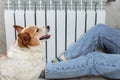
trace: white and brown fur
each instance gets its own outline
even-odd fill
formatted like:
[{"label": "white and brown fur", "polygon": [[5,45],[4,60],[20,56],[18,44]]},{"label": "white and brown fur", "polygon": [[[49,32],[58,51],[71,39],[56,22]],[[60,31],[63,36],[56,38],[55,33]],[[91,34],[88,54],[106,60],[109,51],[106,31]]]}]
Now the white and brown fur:
[{"label": "white and brown fur", "polygon": [[14,28],[17,30],[18,34],[17,39],[12,46],[11,46],[9,51],[1,57],[0,58],[0,80],[38,80],[39,74],[40,76],[41,71],[44,67],[44,63],[43,52],[42,54],[43,49],[44,39],[41,40],[40,38],[44,38],[42,37],[49,31],[47,27],[36,28],[38,27],[34,26],[32,26],[25,28],[24,28],[18,25],[14,25]]}]

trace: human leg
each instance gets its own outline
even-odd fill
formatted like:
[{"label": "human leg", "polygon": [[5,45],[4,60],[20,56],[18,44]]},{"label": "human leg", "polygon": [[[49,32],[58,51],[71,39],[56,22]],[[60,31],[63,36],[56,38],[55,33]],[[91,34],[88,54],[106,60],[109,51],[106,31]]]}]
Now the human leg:
[{"label": "human leg", "polygon": [[67,59],[68,60],[70,60],[78,57],[82,55],[84,55],[88,53],[93,52],[93,50],[94,50],[98,47],[104,48],[108,50],[108,51],[112,53],[116,53],[120,52],[120,45],[119,47],[120,41],[120,32],[106,25],[102,24],[98,24],[96,25],[86,33],[79,39],[78,38],[77,42],[73,43],[73,45],[71,45],[61,56],[60,54],[60,58],[64,61]]},{"label": "human leg", "polygon": [[[119,32],[116,30],[107,26],[102,24],[99,24],[97,25],[90,30],[85,34],[84,35],[84,36],[75,43],[67,50],[63,53],[65,54],[62,54],[63,56],[64,57],[68,60],[74,59],[83,55],[85,55],[92,52],[95,48],[96,50],[96,47],[106,48],[107,50],[111,51],[111,53],[115,54],[119,54],[120,50],[120,45],[119,47],[120,42],[120,38],[119,35],[120,37],[120,32]],[[82,63],[82,60],[81,61]]]},{"label": "human leg", "polygon": [[86,55],[82,55],[79,57],[75,59],[65,61],[57,63],[50,63],[52,62],[47,63],[46,68],[46,79],[53,79],[68,78],[81,77],[79,76],[93,75],[97,76],[100,75],[110,78],[116,79],[120,79],[120,55],[118,54],[107,54],[95,52],[91,52],[93,53],[89,53]]},{"label": "human leg", "polygon": [[93,52],[93,50],[94,50],[98,47],[104,48],[111,52],[112,53],[120,53],[120,44],[119,46],[120,42],[120,32],[106,25],[102,24],[97,24],[99,25],[96,25],[85,34],[75,43],[66,50],[62,56],[64,55],[67,60],[75,59],[76,58],[82,55],[87,55],[85,54]]}]

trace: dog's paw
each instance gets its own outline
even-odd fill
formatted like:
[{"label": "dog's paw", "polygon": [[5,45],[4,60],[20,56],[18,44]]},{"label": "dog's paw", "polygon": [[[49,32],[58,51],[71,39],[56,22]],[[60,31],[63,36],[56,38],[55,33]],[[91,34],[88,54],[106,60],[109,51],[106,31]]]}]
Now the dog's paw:
[{"label": "dog's paw", "polygon": [[45,79],[45,70],[43,70],[40,75],[39,78],[42,79],[40,78]]}]

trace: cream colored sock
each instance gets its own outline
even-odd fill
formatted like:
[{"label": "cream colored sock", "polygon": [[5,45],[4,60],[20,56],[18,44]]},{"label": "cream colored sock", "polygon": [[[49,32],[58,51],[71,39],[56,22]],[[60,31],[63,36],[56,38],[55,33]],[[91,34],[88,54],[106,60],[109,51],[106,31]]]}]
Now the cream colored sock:
[{"label": "cream colored sock", "polygon": [[51,62],[54,63],[64,61],[66,61],[66,59],[64,55],[65,54],[61,54],[60,56],[54,58]]},{"label": "cream colored sock", "polygon": [[66,61],[66,59],[63,53],[61,56],[60,54],[60,58],[64,61]]}]

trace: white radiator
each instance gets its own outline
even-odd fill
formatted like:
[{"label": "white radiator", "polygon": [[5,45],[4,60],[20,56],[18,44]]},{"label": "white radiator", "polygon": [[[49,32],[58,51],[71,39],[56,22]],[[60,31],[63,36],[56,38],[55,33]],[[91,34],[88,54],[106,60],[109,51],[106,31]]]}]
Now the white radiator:
[{"label": "white radiator", "polygon": [[17,33],[16,32],[13,27],[14,24],[17,24],[25,27],[28,26],[33,25],[42,26],[49,25],[51,29],[50,31],[51,37],[46,43],[45,41],[45,47],[44,54],[45,52],[46,61],[49,61],[66,50],[67,50],[68,47],[73,43],[88,30],[96,24],[101,23],[105,24],[105,15],[106,15],[104,7],[105,7],[105,0],[9,0],[6,2],[8,6],[4,13],[5,19],[6,37],[7,45],[7,49],[9,49],[10,45],[15,41]]}]

